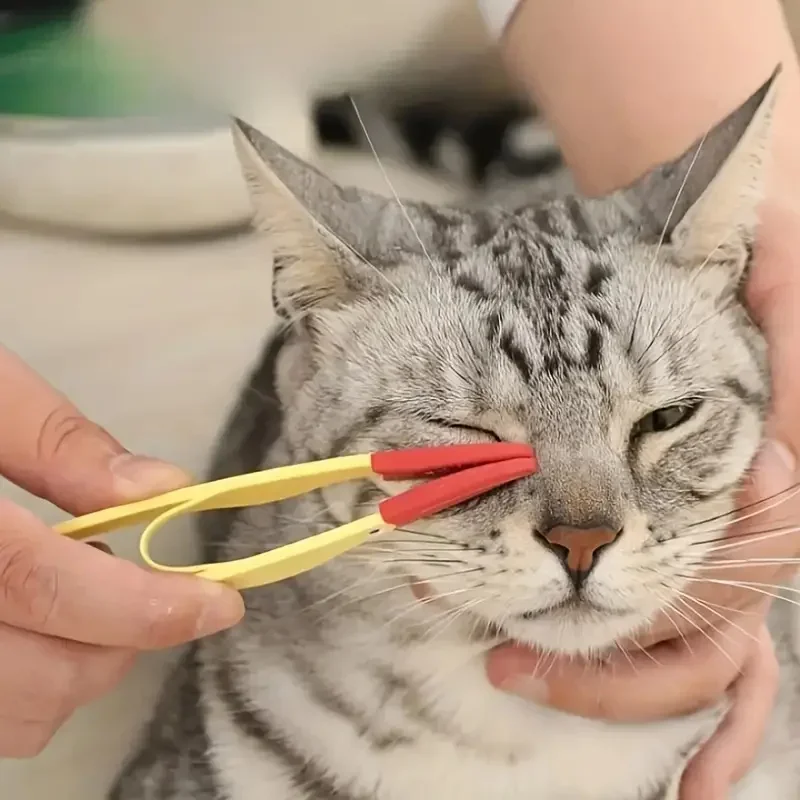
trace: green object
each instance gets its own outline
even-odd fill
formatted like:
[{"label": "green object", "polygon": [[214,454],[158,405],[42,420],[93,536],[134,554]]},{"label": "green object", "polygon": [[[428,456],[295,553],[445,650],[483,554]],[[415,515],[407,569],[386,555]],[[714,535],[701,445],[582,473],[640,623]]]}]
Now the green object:
[{"label": "green object", "polygon": [[41,24],[0,33],[0,116],[25,117],[87,118],[165,115],[169,116],[199,110],[200,106],[159,75],[155,75],[143,65],[142,61],[131,57],[116,45],[112,46],[102,42],[83,29],[79,23],[68,20]]}]

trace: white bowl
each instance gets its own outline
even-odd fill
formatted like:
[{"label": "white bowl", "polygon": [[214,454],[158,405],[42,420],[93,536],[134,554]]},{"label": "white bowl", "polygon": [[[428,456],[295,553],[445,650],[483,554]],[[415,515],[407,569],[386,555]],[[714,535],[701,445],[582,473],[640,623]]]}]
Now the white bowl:
[{"label": "white bowl", "polygon": [[0,120],[0,213],[28,223],[114,235],[178,235],[230,228],[246,223],[252,213],[227,123],[175,125],[173,130],[166,129],[164,123],[153,120],[8,120]]}]

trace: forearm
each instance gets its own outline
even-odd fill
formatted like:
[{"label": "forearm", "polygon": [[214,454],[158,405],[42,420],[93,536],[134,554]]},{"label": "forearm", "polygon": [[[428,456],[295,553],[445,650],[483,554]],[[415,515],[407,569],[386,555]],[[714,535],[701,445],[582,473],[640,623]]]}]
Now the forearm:
[{"label": "forearm", "polygon": [[595,195],[626,184],[657,163],[678,154],[739,103],[769,76],[779,60],[784,67],[775,131],[771,196],[792,204],[800,202],[800,71],[778,0],[522,0],[503,37],[503,50],[512,72],[537,101],[555,129],[566,158],[583,190]]}]

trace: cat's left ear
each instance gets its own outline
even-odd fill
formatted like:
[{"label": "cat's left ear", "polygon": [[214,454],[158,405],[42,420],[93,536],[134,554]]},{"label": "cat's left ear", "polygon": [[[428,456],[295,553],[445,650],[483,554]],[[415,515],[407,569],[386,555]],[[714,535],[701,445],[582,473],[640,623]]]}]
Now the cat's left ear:
[{"label": "cat's left ear", "polygon": [[780,72],[779,66],[769,79],[738,108],[686,151],[681,157],[657,168],[620,194],[621,203],[634,210],[642,235],[650,241],[663,240],[672,245],[680,260],[688,264],[723,265],[737,284],[749,262],[750,246],[755,236],[758,220],[758,207],[763,197],[773,113]]}]

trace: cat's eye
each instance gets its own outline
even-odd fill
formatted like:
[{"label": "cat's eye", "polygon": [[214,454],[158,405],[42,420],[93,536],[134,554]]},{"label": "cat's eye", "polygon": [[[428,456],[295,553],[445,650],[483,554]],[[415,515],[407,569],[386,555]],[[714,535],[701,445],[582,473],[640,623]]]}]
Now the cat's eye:
[{"label": "cat's eye", "polygon": [[436,425],[473,434],[478,434],[498,442],[502,441],[500,437],[491,430],[467,424],[453,422],[439,418],[429,418],[429,422]]},{"label": "cat's eye", "polygon": [[701,405],[700,401],[688,403],[677,404],[658,409],[648,414],[639,420],[634,427],[633,432],[634,436],[651,433],[657,433],[670,430],[686,422],[694,415]]}]

